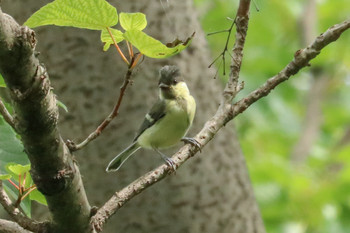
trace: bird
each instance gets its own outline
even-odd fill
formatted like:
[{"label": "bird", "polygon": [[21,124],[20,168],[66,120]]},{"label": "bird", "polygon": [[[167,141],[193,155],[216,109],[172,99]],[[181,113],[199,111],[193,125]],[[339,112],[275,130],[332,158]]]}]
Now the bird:
[{"label": "bird", "polygon": [[106,172],[110,172],[117,171],[129,157],[141,148],[151,149],[158,153],[161,157],[172,170],[176,171],[176,166],[173,160],[162,153],[160,149],[168,148],[174,145],[180,141],[184,141],[186,143],[190,143],[200,148],[200,145],[197,140],[185,136],[191,126],[195,115],[196,107],[196,102],[189,90],[177,66],[170,66],[169,65],[162,67],[159,71],[159,83],[158,81],[159,94],[158,99],[146,115],[132,143],[125,149],[111,160],[106,169]]}]

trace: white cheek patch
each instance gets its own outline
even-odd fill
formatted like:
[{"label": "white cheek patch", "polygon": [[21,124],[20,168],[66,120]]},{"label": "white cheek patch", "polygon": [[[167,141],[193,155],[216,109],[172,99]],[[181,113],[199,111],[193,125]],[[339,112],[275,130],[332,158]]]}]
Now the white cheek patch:
[{"label": "white cheek patch", "polygon": [[179,82],[175,87],[176,93],[182,95],[187,95],[189,94],[189,90],[185,82]]},{"label": "white cheek patch", "polygon": [[148,114],[146,114],[145,118],[151,123],[155,122],[154,121],[154,119]]},{"label": "white cheek patch", "polygon": [[182,89],[188,89],[188,88],[185,82],[180,82],[180,84],[179,82],[177,86]]}]

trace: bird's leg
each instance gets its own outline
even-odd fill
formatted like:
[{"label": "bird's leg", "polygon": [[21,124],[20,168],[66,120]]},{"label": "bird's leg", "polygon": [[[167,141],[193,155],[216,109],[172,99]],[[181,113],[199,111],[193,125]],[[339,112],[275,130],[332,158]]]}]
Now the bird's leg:
[{"label": "bird's leg", "polygon": [[197,147],[200,152],[201,152],[201,145],[196,139],[188,137],[184,137],[180,140],[184,142],[184,143],[188,143],[191,144],[196,147]]},{"label": "bird's leg", "polygon": [[176,171],[176,165],[174,161],[170,158],[165,155],[156,148],[153,148],[161,157],[166,163],[173,171]]}]

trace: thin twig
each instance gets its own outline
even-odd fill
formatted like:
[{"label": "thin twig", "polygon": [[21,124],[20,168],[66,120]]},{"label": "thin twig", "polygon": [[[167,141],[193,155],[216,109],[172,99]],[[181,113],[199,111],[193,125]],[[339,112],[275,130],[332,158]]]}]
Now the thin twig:
[{"label": "thin twig", "polygon": [[15,125],[14,120],[11,114],[9,113],[1,99],[0,97],[0,113],[3,117],[6,122],[14,129],[15,129]]},{"label": "thin twig", "polygon": [[38,222],[27,217],[17,208],[15,207],[10,199],[3,189],[3,185],[1,179],[0,182],[0,203],[4,208],[7,213],[22,227],[31,231],[36,232],[45,232],[45,230],[48,226],[49,222]]},{"label": "thin twig", "polygon": [[[132,69],[130,66],[125,75],[124,81],[121,87],[120,86],[120,91],[119,96],[117,102],[112,111],[102,123],[98,126],[96,130],[89,135],[85,140],[77,145],[74,144],[74,142],[68,140],[66,144],[72,152],[73,151],[80,150],[90,142],[98,137],[101,133],[117,115],[118,115],[120,106],[122,102],[125,92],[127,87],[130,82],[132,73]],[[131,64],[135,63],[132,60]]]},{"label": "thin twig", "polygon": [[234,25],[235,25],[236,21],[236,16],[232,23],[229,29],[224,30],[216,32],[209,33],[207,34],[208,36],[213,35],[218,33],[227,32],[229,32],[228,33],[225,45],[223,50],[214,60],[208,67],[209,69],[221,56],[223,63],[223,75],[227,74],[226,73],[225,70],[225,54],[228,50],[228,46],[231,35],[232,30]]},{"label": "thin twig", "polygon": [[225,32],[229,32],[229,29],[224,29],[226,30],[222,30],[213,32],[207,34],[207,36],[209,36],[221,33]]},{"label": "thin twig", "polygon": [[[340,24],[333,26],[324,33],[317,37],[315,41],[308,47],[297,51],[294,58],[279,74],[269,79],[262,86],[251,93],[246,97],[237,102],[233,105],[228,103],[220,106],[214,116],[208,120],[203,128],[194,138],[200,143],[202,149],[210,140],[212,140],[219,130],[226,124],[239,114],[245,111],[248,107],[259,99],[267,95],[280,83],[287,80],[294,75],[304,67],[308,66],[310,61],[318,55],[325,46],[338,39],[341,34],[346,30],[350,28],[350,19]],[[91,226],[94,231],[100,232],[105,222],[119,209],[132,198],[147,188],[165,178],[172,170],[166,165],[162,165],[152,171],[139,178],[132,183],[113,195],[97,212],[91,219]],[[187,160],[195,155],[199,150],[196,146],[188,145],[184,145],[172,158],[177,169]]]}]

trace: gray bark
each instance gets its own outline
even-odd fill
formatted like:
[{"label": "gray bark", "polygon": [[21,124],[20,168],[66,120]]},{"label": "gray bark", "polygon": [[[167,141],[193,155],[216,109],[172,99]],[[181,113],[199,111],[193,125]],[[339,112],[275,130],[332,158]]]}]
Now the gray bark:
[{"label": "gray bark", "polygon": [[[147,58],[137,69],[133,78],[134,84],[128,89],[118,117],[103,133],[99,138],[77,153],[76,158],[79,164],[90,203],[99,207],[116,191],[162,162],[153,151],[139,151],[118,173],[107,174],[103,171],[109,160],[130,143],[146,112],[156,99],[157,93],[157,70],[165,64],[175,64],[179,66],[197,102],[197,115],[189,136],[193,135],[215,111],[219,103],[218,98],[223,88],[219,80],[213,79],[214,71],[206,69],[211,60],[205,37],[201,29],[191,0],[169,1],[170,5],[165,4],[165,12],[159,1],[109,1],[120,11],[128,12],[141,11],[147,15],[148,23],[147,33],[165,42],[171,41],[176,37],[183,38],[197,32],[190,48],[173,58],[166,60],[156,60]],[[201,153],[179,169],[176,174],[147,190],[135,198],[117,213],[105,226],[105,232],[192,232],[220,232],[224,233],[239,232],[265,232],[253,193],[242,152],[232,125],[228,125]],[[106,53],[101,52],[102,46],[99,41],[99,34],[92,31],[67,28],[50,27],[36,28],[38,39],[38,49],[41,53],[41,61],[45,63],[50,75],[55,92],[60,100],[68,106],[69,114],[61,112],[60,127],[63,137],[79,142],[98,126],[98,125],[111,110],[117,96],[126,68],[113,49]],[[33,12],[46,3],[46,1],[27,1],[27,6],[23,6],[23,1],[15,0],[2,3],[3,10],[12,15],[20,22],[24,22]],[[177,148],[164,152],[170,155]]]},{"label": "gray bark", "polygon": [[[36,40],[33,31],[26,27],[20,27],[11,16],[2,13],[0,7],[0,72],[3,76],[4,80],[11,95],[11,103],[14,111],[13,124],[23,143],[25,152],[26,152],[31,163],[31,176],[36,185],[37,189],[45,195],[52,218],[52,232],[65,232],[72,229],[76,232],[83,232],[86,227],[89,220],[90,212],[90,207],[87,201],[85,192],[79,172],[72,160],[72,158],[57,129],[58,113],[55,97],[51,90],[49,79],[44,67],[40,65],[34,50],[36,44]],[[21,226],[31,228],[27,224],[18,221]]]}]

